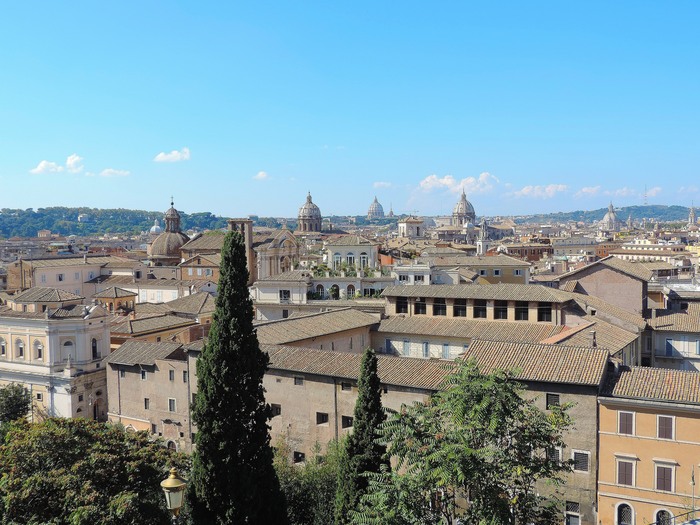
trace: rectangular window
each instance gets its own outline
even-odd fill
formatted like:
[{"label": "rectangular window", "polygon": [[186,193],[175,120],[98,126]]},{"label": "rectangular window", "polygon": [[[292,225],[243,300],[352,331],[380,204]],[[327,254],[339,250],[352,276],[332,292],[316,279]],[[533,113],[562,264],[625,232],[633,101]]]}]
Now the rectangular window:
[{"label": "rectangular window", "polygon": [[45,274],[41,274],[41,283],[46,283],[46,276]]},{"label": "rectangular window", "polygon": [[467,313],[467,304],[466,299],[455,299],[453,309],[453,317],[466,317]]},{"label": "rectangular window", "polygon": [[399,275],[399,282],[408,282],[409,280],[409,276],[407,275]]},{"label": "rectangular window", "polygon": [[424,358],[428,358],[430,357],[430,353],[429,344],[428,342],[423,342],[422,345],[422,354]]},{"label": "rectangular window", "polygon": [[547,458],[551,461],[557,463],[561,462],[561,452],[562,454],[561,448],[557,447],[552,447],[547,450]]},{"label": "rectangular window", "polygon": [[175,377],[175,371],[171,369],[169,371],[169,379],[170,381],[174,381]]},{"label": "rectangular window", "polygon": [[283,319],[287,319],[289,316],[289,310],[287,309],[283,309],[282,311],[282,315]]},{"label": "rectangular window", "polygon": [[517,301],[515,305],[515,321],[528,321],[529,317],[529,303],[526,301]]},{"label": "rectangular window", "polygon": [[75,272],[74,275],[74,280],[78,281],[80,279],[80,275],[79,272]]},{"label": "rectangular window", "polygon": [[83,394],[79,394],[78,397],[78,402],[83,402],[84,398],[84,395]]},{"label": "rectangular window", "polygon": [[272,417],[275,417],[281,415],[281,405],[279,404],[271,404],[271,411]]},{"label": "rectangular window", "polygon": [[183,382],[186,383],[188,382],[188,371],[183,371],[182,374]]},{"label": "rectangular window", "polygon": [[188,276],[192,276],[193,274],[193,268],[188,268]]},{"label": "rectangular window", "polygon": [[120,369],[119,374],[120,372],[120,378],[125,378],[125,371],[124,369]]},{"label": "rectangular window", "polygon": [[538,322],[552,322],[552,303],[548,302],[539,302],[538,305]]},{"label": "rectangular window", "polygon": [[514,269],[513,271],[513,275],[516,276],[522,276],[523,274],[523,270],[521,269]]},{"label": "rectangular window", "polygon": [[202,276],[202,270],[201,268],[197,268],[197,276]]},{"label": "rectangular window", "polygon": [[394,348],[391,339],[386,338],[388,339],[385,339],[385,353],[390,354],[396,353]]},{"label": "rectangular window", "polygon": [[446,303],[444,298],[435,298],[433,301],[433,316],[446,316],[447,312]]},{"label": "rectangular window", "polygon": [[494,318],[498,320],[507,320],[508,316],[508,301],[495,301],[494,308]]},{"label": "rectangular window", "polygon": [[353,426],[353,417],[349,416],[342,416],[341,419],[341,427],[344,428],[349,428]]},{"label": "rectangular window", "polygon": [[666,339],[665,342],[665,355],[668,357],[672,357],[674,354],[674,349],[673,340],[671,339]]},{"label": "rectangular window", "polygon": [[488,272],[487,273],[487,269],[479,269],[478,272],[479,276],[487,276]]},{"label": "rectangular window", "polygon": [[323,424],[327,424],[329,421],[329,414],[327,413],[317,412],[316,415],[316,424],[318,425]]},{"label": "rectangular window", "polygon": [[560,406],[560,396],[559,394],[547,393],[546,396],[546,408],[547,410],[551,410],[552,408]]},{"label": "rectangular window", "polygon": [[659,415],[657,418],[657,437],[660,439],[664,439],[673,440],[673,422],[674,418],[670,416],[663,416]]},{"label": "rectangular window", "polygon": [[279,297],[281,302],[289,302],[290,300],[291,295],[290,290],[279,290]]},{"label": "rectangular window", "polygon": [[499,269],[494,269],[493,271],[493,275],[497,277],[500,276],[501,276],[501,270]]},{"label": "rectangular window", "polygon": [[473,318],[487,318],[487,301],[480,299],[475,299],[473,306]]},{"label": "rectangular window", "polygon": [[175,412],[176,410],[176,400],[173,398],[169,398],[168,401],[168,408],[169,412]]},{"label": "rectangular window", "polygon": [[36,400],[39,401],[43,401],[43,393],[36,393]]},{"label": "rectangular window", "polygon": [[618,434],[634,435],[634,412],[626,412],[618,411]]},{"label": "rectangular window", "polygon": [[303,463],[305,460],[305,453],[297,451],[293,451],[293,462],[296,463]]},{"label": "rectangular window", "polygon": [[404,340],[403,343],[403,355],[406,356],[410,356],[410,343],[408,340]]},{"label": "rectangular window", "polygon": [[57,274],[57,280],[58,282],[62,282],[64,279],[64,275],[62,274]]},{"label": "rectangular window", "polygon": [[573,459],[574,463],[573,470],[579,472],[589,472],[590,453],[585,451],[573,451]]},{"label": "rectangular window", "polygon": [[634,486],[634,463],[631,461],[618,460],[617,467],[617,482],[619,485]]},{"label": "rectangular window", "polygon": [[341,390],[344,391],[352,391],[352,384],[348,382],[341,382]]},{"label": "rectangular window", "polygon": [[156,434],[157,432],[157,425],[155,424],[151,424],[151,432],[152,434]]},{"label": "rectangular window", "polygon": [[145,370],[141,370],[141,380],[147,380],[147,371]]},{"label": "rectangular window", "polygon": [[417,315],[425,315],[427,310],[426,302],[425,298],[424,298],[419,297],[415,299],[414,309],[414,313]]},{"label": "rectangular window", "polygon": [[303,386],[304,382],[304,378],[299,376],[295,376],[294,379],[294,385],[299,386]]},{"label": "rectangular window", "polygon": [[150,408],[150,399],[148,398],[144,398],[144,408],[145,410],[149,410]]},{"label": "rectangular window", "polygon": [[450,346],[448,343],[444,343],[442,347],[442,358],[445,359],[450,359]]},{"label": "rectangular window", "polygon": [[577,502],[566,501],[566,516],[565,525],[580,525],[580,504]]},{"label": "rectangular window", "polygon": [[397,298],[396,307],[396,313],[399,314],[407,314],[408,312],[408,298],[404,297],[399,297]]},{"label": "rectangular window", "polygon": [[673,489],[673,467],[668,466],[656,465],[656,490],[671,492]]}]

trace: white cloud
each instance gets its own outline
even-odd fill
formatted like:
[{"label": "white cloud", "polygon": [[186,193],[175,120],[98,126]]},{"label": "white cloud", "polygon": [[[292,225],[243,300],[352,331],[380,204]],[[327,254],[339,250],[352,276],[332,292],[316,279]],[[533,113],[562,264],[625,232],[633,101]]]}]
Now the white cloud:
[{"label": "white cloud", "polygon": [[264,180],[268,178],[268,173],[264,171],[259,171],[253,178],[256,180]]},{"label": "white cloud", "polygon": [[35,174],[58,173],[64,171],[64,167],[54,162],[42,160],[36,167],[30,170],[30,173]]},{"label": "white cloud", "polygon": [[619,197],[631,197],[638,196],[639,192],[632,188],[625,187],[612,190],[607,190],[603,193],[608,196]]},{"label": "white cloud", "polygon": [[108,168],[101,171],[98,175],[102,177],[121,177],[130,175],[130,172],[126,170],[121,170]]},{"label": "white cloud", "polygon": [[71,154],[73,155],[68,156],[66,160],[66,171],[73,173],[80,173],[84,168],[82,164],[83,158],[76,154]]},{"label": "white cloud", "polygon": [[568,190],[568,186],[561,184],[550,184],[546,186],[538,185],[528,185],[519,190],[516,191],[512,194],[517,198],[525,197],[532,198],[538,198],[545,199],[554,197],[557,194]]},{"label": "white cloud", "polygon": [[373,183],[373,187],[376,188],[389,188],[393,185],[389,182],[379,181]]},{"label": "white cloud", "polygon": [[601,185],[597,185],[599,186],[585,187],[581,188],[580,190],[575,193],[575,197],[590,197],[598,195],[601,189]]},{"label": "white cloud", "polygon": [[153,162],[178,162],[188,160],[190,159],[190,151],[188,147],[184,147],[180,150],[174,150],[168,153],[165,152],[161,152],[154,157]]},{"label": "white cloud", "polygon": [[679,188],[678,193],[684,194],[685,193],[697,193],[699,190],[697,186],[683,186]]},{"label": "white cloud", "polygon": [[469,194],[486,193],[492,190],[500,181],[494,176],[487,172],[483,172],[477,177],[469,177],[459,180],[450,175],[446,175],[441,178],[434,174],[430,175],[419,182],[419,189],[425,192],[430,192],[436,189],[446,190],[452,193],[461,193],[462,189]]},{"label": "white cloud", "polygon": [[648,197],[654,197],[661,193],[662,189],[663,188],[656,186],[658,187],[653,187],[647,190],[647,192],[646,192]]}]

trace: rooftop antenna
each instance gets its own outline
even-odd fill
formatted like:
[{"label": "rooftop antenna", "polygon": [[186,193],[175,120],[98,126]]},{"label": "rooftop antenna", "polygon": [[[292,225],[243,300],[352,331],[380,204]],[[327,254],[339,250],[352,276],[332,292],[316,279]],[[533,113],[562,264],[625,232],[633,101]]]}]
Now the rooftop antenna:
[{"label": "rooftop antenna", "polygon": [[645,184],[644,193],[644,205],[646,206],[648,205],[647,194],[647,187]]}]

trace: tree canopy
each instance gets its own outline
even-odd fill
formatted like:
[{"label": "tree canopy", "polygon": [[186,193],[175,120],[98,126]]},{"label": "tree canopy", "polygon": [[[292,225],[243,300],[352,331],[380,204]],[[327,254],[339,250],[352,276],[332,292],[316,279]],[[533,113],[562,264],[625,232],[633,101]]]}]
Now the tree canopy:
[{"label": "tree canopy", "polygon": [[31,407],[31,394],[24,385],[16,383],[11,383],[3,387],[0,387],[0,423],[4,424],[26,417]]}]

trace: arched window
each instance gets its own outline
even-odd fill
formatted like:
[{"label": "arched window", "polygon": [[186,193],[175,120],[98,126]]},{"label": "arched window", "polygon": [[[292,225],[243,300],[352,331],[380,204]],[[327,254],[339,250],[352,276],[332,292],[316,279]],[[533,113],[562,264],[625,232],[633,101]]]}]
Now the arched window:
[{"label": "arched window", "polygon": [[347,265],[351,267],[355,265],[355,258],[354,253],[351,252],[346,255],[346,261]]},{"label": "arched window", "polygon": [[319,294],[320,297],[323,298],[325,293],[325,289],[323,285],[322,284],[318,284],[316,287],[316,293]]},{"label": "arched window", "polygon": [[347,298],[350,299],[354,298],[355,294],[355,286],[351,284],[349,284],[346,289],[347,294]]},{"label": "arched window", "polygon": [[98,349],[98,345],[97,341],[94,337],[91,342],[92,355],[92,359],[98,359],[100,356]]},{"label": "arched window", "polygon": [[631,506],[625,503],[621,503],[617,508],[616,525],[633,525],[633,512]]},{"label": "arched window", "polygon": [[341,254],[336,252],[333,256],[333,269],[339,269],[342,263],[342,259]]},{"label": "arched window", "polygon": [[368,256],[366,252],[362,252],[360,255],[360,266],[361,268],[365,268],[369,266],[369,260]]},{"label": "arched window", "polygon": [[171,450],[176,451],[176,444],[172,441],[168,441],[167,446],[167,448]]},{"label": "arched window", "polygon": [[15,344],[16,350],[16,357],[20,358],[24,358],[24,342],[18,339],[17,339]]},{"label": "arched window", "polygon": [[35,341],[33,347],[34,345],[34,359],[41,360],[43,359],[43,344],[39,341]]},{"label": "arched window", "polygon": [[672,516],[669,511],[665,510],[659,510],[656,514],[655,520],[657,525],[672,525]]},{"label": "arched window", "polygon": [[339,287],[336,283],[329,288],[329,294],[331,298],[332,299],[336,299],[336,301],[339,297]]},{"label": "arched window", "polygon": [[62,360],[65,361],[67,360],[69,356],[73,359],[75,356],[73,355],[74,349],[74,345],[72,341],[68,341],[64,342],[63,347]]}]

